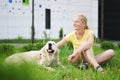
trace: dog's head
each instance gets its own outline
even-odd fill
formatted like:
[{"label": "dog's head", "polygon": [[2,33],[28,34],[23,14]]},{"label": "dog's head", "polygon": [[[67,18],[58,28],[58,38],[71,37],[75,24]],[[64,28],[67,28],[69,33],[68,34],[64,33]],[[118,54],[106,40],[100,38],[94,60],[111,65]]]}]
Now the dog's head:
[{"label": "dog's head", "polygon": [[55,53],[59,50],[58,49],[55,42],[53,41],[49,41],[47,42],[45,47],[47,52],[50,53]]}]

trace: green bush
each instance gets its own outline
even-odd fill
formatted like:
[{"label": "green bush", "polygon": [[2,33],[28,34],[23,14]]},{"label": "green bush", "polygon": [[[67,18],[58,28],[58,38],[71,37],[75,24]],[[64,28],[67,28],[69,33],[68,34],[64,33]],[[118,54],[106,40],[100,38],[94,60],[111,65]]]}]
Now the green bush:
[{"label": "green bush", "polygon": [[23,37],[19,35],[17,38],[18,42],[19,41],[23,39]]},{"label": "green bush", "polygon": [[117,45],[120,50],[120,41]]},{"label": "green bush", "polygon": [[63,37],[63,28],[61,28],[59,32],[59,38],[62,39]]},{"label": "green bush", "polygon": [[22,51],[28,51],[32,50],[34,46],[31,44],[27,44],[29,45],[26,45],[22,47]]},{"label": "green bush", "polygon": [[13,45],[3,44],[1,45],[0,46],[0,54],[4,55],[5,54],[13,54],[15,51],[15,47]]},{"label": "green bush", "polygon": [[50,37],[50,33],[48,33],[45,31],[43,31],[45,41],[46,40],[50,40],[51,38]]},{"label": "green bush", "polygon": [[37,42],[35,46],[37,50],[41,49],[46,43],[45,41],[40,41],[42,42]]},{"label": "green bush", "polygon": [[114,49],[115,47],[115,46],[112,42],[108,41],[103,41],[105,42],[101,42],[101,48],[104,49]]},{"label": "green bush", "polygon": [[94,37],[94,42],[97,43],[101,43],[102,40],[95,36]]}]

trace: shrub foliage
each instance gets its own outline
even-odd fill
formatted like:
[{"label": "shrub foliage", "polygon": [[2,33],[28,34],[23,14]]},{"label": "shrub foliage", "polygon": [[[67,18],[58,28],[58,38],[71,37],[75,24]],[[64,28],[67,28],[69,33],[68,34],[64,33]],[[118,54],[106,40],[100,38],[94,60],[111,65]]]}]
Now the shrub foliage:
[{"label": "shrub foliage", "polygon": [[59,38],[62,39],[63,37],[63,29],[62,27],[59,31]]},{"label": "shrub foliage", "polygon": [[4,55],[5,54],[13,54],[15,51],[15,47],[12,45],[7,44],[4,44],[0,45],[0,54]]},{"label": "shrub foliage", "polygon": [[117,45],[120,50],[120,41]]},{"label": "shrub foliage", "polygon": [[115,46],[112,42],[108,41],[104,41],[102,42],[101,43],[101,48],[104,49],[114,49],[115,47]]}]

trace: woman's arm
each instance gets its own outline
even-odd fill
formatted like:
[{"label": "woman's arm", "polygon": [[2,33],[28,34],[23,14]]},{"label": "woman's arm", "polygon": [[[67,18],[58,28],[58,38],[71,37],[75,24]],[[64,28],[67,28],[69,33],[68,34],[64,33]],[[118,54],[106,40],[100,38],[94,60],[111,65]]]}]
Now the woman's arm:
[{"label": "woman's arm", "polygon": [[81,44],[77,50],[72,54],[75,55],[84,51],[92,47],[92,46],[94,42],[94,35],[92,31],[88,36],[88,41],[81,43]]},{"label": "woman's arm", "polygon": [[58,48],[59,48],[66,44],[67,42],[65,38],[64,38],[56,44]]}]

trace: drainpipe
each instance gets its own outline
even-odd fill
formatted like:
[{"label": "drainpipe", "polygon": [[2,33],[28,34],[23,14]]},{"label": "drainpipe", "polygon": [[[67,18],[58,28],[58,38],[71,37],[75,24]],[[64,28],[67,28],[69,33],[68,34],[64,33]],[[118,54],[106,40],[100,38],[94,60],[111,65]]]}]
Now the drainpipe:
[{"label": "drainpipe", "polygon": [[103,41],[104,31],[104,0],[101,0],[101,38]]},{"label": "drainpipe", "polygon": [[34,21],[34,0],[32,0],[32,20],[31,33],[31,37],[32,43],[33,45],[35,41],[34,36],[35,38],[35,34]]}]

